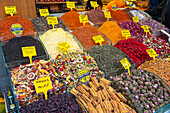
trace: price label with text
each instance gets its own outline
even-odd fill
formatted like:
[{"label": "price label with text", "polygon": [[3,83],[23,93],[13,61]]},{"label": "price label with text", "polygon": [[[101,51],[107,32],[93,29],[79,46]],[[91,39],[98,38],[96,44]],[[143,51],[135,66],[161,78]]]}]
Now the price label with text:
[{"label": "price label with text", "polygon": [[102,42],[104,41],[103,37],[100,35],[92,37],[95,43],[99,43],[102,47]]},{"label": "price label with text", "polygon": [[139,22],[138,16],[134,16],[136,17],[132,17],[134,22],[136,23]]},{"label": "price label with text", "polygon": [[51,89],[53,89],[52,83],[50,78],[48,75],[48,77],[37,79],[39,80],[34,80],[34,84],[36,91],[37,94],[43,92],[45,96],[46,101],[47,99],[47,91]]},{"label": "price label with text", "polygon": [[90,1],[91,7],[94,7],[94,10],[97,6],[98,8],[98,5],[96,1]]},{"label": "price label with text", "polygon": [[11,28],[11,32],[17,37],[21,36],[21,35],[23,32],[23,27],[19,24],[12,24]]},{"label": "price label with text", "polygon": [[54,28],[55,24],[58,24],[58,20],[57,17],[47,17],[47,20],[48,24],[53,26],[53,30],[55,27]]},{"label": "price label with text", "polygon": [[87,69],[83,69],[79,71],[78,74],[78,79],[80,79],[80,81],[84,83],[89,81],[90,79],[90,71],[89,73]]},{"label": "price label with text", "polygon": [[40,16],[44,16],[45,17],[49,15],[49,13],[48,9],[39,9],[40,15]]},{"label": "price label with text", "polygon": [[106,18],[111,18],[111,15],[109,11],[104,11],[104,14]]},{"label": "price label with text", "polygon": [[80,15],[79,17],[80,23],[84,23],[88,22],[88,18],[87,15]]},{"label": "price label with text", "polygon": [[126,37],[126,39],[131,36],[130,31],[126,29],[122,30],[121,29],[122,36]]},{"label": "price label with text", "polygon": [[66,42],[61,42],[63,43],[59,43],[57,44],[62,51],[67,51],[67,53],[70,47],[71,49],[71,46]]},{"label": "price label with text", "polygon": [[67,6],[68,9],[69,7],[72,11],[73,8],[75,8],[75,2],[66,2]]},{"label": "price label with text", "polygon": [[129,2],[128,6],[130,7],[128,8],[133,8],[133,2]]},{"label": "price label with text", "polygon": [[146,50],[150,57],[154,57],[153,58],[155,62],[155,57],[159,55],[154,51],[156,50],[152,49],[149,49],[147,50]]},{"label": "price label with text", "polygon": [[148,33],[151,34],[149,30],[150,27],[148,25],[145,25],[141,26],[143,29],[145,33],[146,31],[146,36]]},{"label": "price label with text", "polygon": [[17,14],[16,7],[14,6],[5,6],[5,10],[6,14],[11,14],[9,15],[13,16],[13,14]]},{"label": "price label with text", "polygon": [[21,48],[22,50],[23,57],[29,57],[31,65],[32,63],[32,56],[37,56],[37,55],[36,51],[35,46],[30,46],[26,47],[23,47]]},{"label": "price label with text", "polygon": [[117,11],[117,7],[114,3],[112,6],[112,10],[115,11]]},{"label": "price label with text", "polygon": [[128,69],[129,76],[130,74],[130,69],[131,65],[127,59],[128,58],[125,58],[120,61],[123,66],[125,69],[125,70]]}]

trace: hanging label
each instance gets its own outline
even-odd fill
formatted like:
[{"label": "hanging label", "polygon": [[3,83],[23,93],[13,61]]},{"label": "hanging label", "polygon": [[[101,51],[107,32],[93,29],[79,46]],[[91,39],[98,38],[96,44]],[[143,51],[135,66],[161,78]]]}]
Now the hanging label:
[{"label": "hanging label", "polygon": [[79,71],[78,74],[78,79],[80,79],[80,81],[84,83],[89,81],[90,79],[90,71],[89,73],[87,69],[83,69]]},{"label": "hanging label", "polygon": [[150,57],[153,57],[154,62],[155,61],[155,57],[159,55],[154,51],[156,50],[152,49],[149,49],[147,50],[146,50]]},{"label": "hanging label", "polygon": [[145,33],[146,31],[146,37],[148,33],[151,34],[149,30],[150,27],[148,25],[145,25],[141,26],[143,29]]},{"label": "hanging label", "polygon": [[23,57],[29,57],[30,60],[30,64],[32,64],[32,56],[37,56],[37,55],[36,51],[35,46],[29,46],[27,47],[22,47],[22,51]]},{"label": "hanging label", "polygon": [[47,99],[47,91],[51,89],[53,89],[52,83],[49,76],[47,77],[36,80],[34,80],[34,83],[36,91],[37,94],[43,92],[45,96],[46,101]]},{"label": "hanging label", "polygon": [[66,2],[67,8],[70,8],[72,10],[74,7],[75,9],[75,2]]},{"label": "hanging label", "polygon": [[45,16],[43,17],[49,16],[49,12],[48,9],[40,9],[39,8],[40,16]]},{"label": "hanging label", "polygon": [[132,17],[134,22],[136,23],[139,22],[138,16],[134,16],[136,17]]},{"label": "hanging label", "polygon": [[47,17],[47,20],[48,24],[53,26],[53,29],[55,29],[55,26],[54,28],[55,24],[58,24],[58,20],[57,17]]},{"label": "hanging label", "polygon": [[109,11],[104,11],[104,14],[107,19],[108,22],[110,17],[111,19],[111,15]]},{"label": "hanging label", "polygon": [[122,36],[126,37],[126,39],[129,39],[127,38],[131,36],[131,35],[129,30],[125,29],[123,30],[121,30]]},{"label": "hanging label", "polygon": [[112,10],[115,11],[117,11],[117,7],[114,3],[112,6]]},{"label": "hanging label", "polygon": [[97,6],[98,8],[98,5],[96,1],[90,1],[91,7],[94,7],[94,10]]},{"label": "hanging label", "polygon": [[125,69],[125,70],[128,69],[129,77],[130,75],[130,69],[131,65],[127,59],[128,58],[125,58],[120,61],[123,66]]},{"label": "hanging label", "polygon": [[128,6],[130,7],[128,8],[133,8],[133,2],[129,2]]},{"label": "hanging label", "polygon": [[85,25],[85,23],[88,22],[88,18],[87,15],[80,15],[79,18],[81,24],[82,22],[84,27]]},{"label": "hanging label", "polygon": [[62,51],[67,51],[68,52],[70,50],[68,49],[72,47],[66,42],[61,42],[63,43],[59,43],[57,44]]},{"label": "hanging label", "polygon": [[13,14],[17,14],[16,7],[14,6],[5,6],[5,10],[6,14],[11,14],[9,15],[13,16]]},{"label": "hanging label", "polygon": [[95,43],[99,43],[102,47],[102,42],[104,41],[103,37],[100,35],[92,37]]},{"label": "hanging label", "polygon": [[12,24],[11,28],[11,32],[17,37],[20,37],[23,32],[23,27],[19,24]]}]

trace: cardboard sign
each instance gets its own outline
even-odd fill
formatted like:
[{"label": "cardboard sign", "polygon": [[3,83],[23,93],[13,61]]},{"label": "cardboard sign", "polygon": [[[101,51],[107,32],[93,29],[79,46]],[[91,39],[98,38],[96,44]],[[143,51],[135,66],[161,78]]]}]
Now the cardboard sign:
[{"label": "cardboard sign", "polygon": [[132,17],[134,22],[136,23],[139,22],[138,16],[134,16],[136,17]]},{"label": "cardboard sign", "polygon": [[121,29],[122,36],[126,37],[126,39],[129,39],[127,38],[131,36],[131,35],[129,30],[125,29],[123,29],[122,31]]},{"label": "cardboard sign", "polygon": [[11,32],[17,37],[20,37],[23,32],[23,27],[19,24],[12,24],[11,28]]},{"label": "cardboard sign", "polygon": [[32,56],[37,56],[37,55],[36,51],[35,46],[29,46],[27,47],[22,47],[23,58],[24,57],[29,57],[30,61],[30,64],[32,64]]},{"label": "cardboard sign", "polygon": [[71,48],[71,46],[66,42],[61,42],[63,43],[59,43],[57,44],[62,51],[66,51],[69,52],[69,48]]},{"label": "cardboard sign", "polygon": [[107,19],[108,22],[110,17],[111,19],[111,15],[109,11],[104,11],[104,14]]},{"label": "cardboard sign", "polygon": [[53,89],[52,83],[50,77],[49,76],[47,77],[36,80],[34,80],[35,90],[36,88],[36,93],[40,93],[43,92],[45,96],[46,101],[47,99],[47,91],[51,89]]},{"label": "cardboard sign", "polygon": [[92,37],[95,43],[99,43],[102,47],[102,42],[104,41],[103,37],[100,35]]},{"label": "cardboard sign", "polygon": [[45,16],[43,17],[49,16],[49,12],[48,9],[40,9],[39,8],[40,16]]},{"label": "cardboard sign", "polygon": [[66,2],[67,6],[68,9],[69,7],[72,11],[73,8],[75,8],[75,2]]},{"label": "cardboard sign", "polygon": [[97,6],[98,8],[98,5],[96,1],[90,1],[91,7],[94,7],[94,10]]},{"label": "cardboard sign", "polygon": [[90,79],[90,71],[89,73],[87,69],[83,69],[79,71],[78,74],[78,79],[80,79],[80,81],[84,83],[89,81]]},{"label": "cardboard sign", "polygon": [[79,18],[81,24],[82,22],[84,27],[85,25],[85,23],[88,22],[88,18],[87,15],[80,15]]},{"label": "cardboard sign", "polygon": [[148,33],[151,34],[149,30],[150,27],[148,25],[145,25],[141,26],[143,29],[145,33],[146,31],[146,37]]},{"label": "cardboard sign", "polygon": [[125,69],[125,70],[128,69],[129,77],[130,75],[130,69],[131,65],[127,59],[128,58],[125,58],[120,61],[123,66]]},{"label": "cardboard sign", "polygon": [[48,24],[53,26],[53,29],[55,29],[55,26],[54,28],[55,24],[58,24],[58,20],[57,17],[47,17],[47,20]]},{"label": "cardboard sign", "polygon": [[17,14],[16,7],[14,6],[5,6],[5,10],[6,14],[11,14],[9,15],[13,16],[13,14]]},{"label": "cardboard sign", "polygon": [[154,62],[155,61],[155,57],[159,55],[154,51],[156,50],[152,49],[149,49],[147,50],[146,50],[150,57],[153,57]]},{"label": "cardboard sign", "polygon": [[117,11],[117,7],[114,3],[112,6],[112,10],[115,11]]}]

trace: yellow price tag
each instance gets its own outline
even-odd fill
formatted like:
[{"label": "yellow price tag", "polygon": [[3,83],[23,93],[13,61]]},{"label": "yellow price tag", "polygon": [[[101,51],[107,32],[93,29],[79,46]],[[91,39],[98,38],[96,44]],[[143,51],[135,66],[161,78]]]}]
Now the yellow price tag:
[{"label": "yellow price tag", "polygon": [[102,47],[102,42],[104,41],[103,37],[100,35],[92,37],[95,43],[99,43]]},{"label": "yellow price tag", "polygon": [[133,8],[133,2],[129,2],[129,8]]},{"label": "yellow price tag", "polygon": [[120,61],[123,66],[125,69],[125,70],[128,69],[129,77],[130,75],[130,69],[131,65],[127,59],[128,58],[125,58]]},{"label": "yellow price tag", "polygon": [[117,7],[114,3],[112,6],[112,10],[115,11],[117,11]]},{"label": "yellow price tag", "polygon": [[107,19],[108,22],[110,17],[111,19],[111,15],[109,11],[104,11],[104,14]]},{"label": "yellow price tag", "polygon": [[5,10],[6,14],[11,14],[9,15],[13,16],[13,14],[17,14],[16,7],[17,6],[5,6]]},{"label": "yellow price tag", "polygon": [[136,23],[139,22],[138,16],[134,16],[136,17],[132,17],[134,22]]},{"label": "yellow price tag", "polygon": [[47,77],[36,80],[34,80],[34,83],[36,91],[37,94],[43,92],[45,96],[46,101],[47,99],[47,91],[51,89],[53,89],[52,83],[50,77],[49,76]]},{"label": "yellow price tag", "polygon": [[87,69],[83,69],[79,71],[78,74],[78,79],[80,79],[80,81],[84,83],[90,80],[90,74]]},{"label": "yellow price tag", "polygon": [[75,2],[68,2],[70,1],[66,2],[67,6],[68,9],[69,7],[72,11],[73,8],[75,8]]},{"label": "yellow price tag", "polygon": [[40,16],[44,16],[45,17],[49,15],[49,13],[48,9],[39,9],[40,15]]},{"label": "yellow price tag", "polygon": [[145,33],[146,31],[146,37],[148,33],[151,34],[149,30],[150,27],[148,25],[145,25],[141,26],[143,29]]},{"label": "yellow price tag", "polygon": [[70,50],[68,49],[72,47],[66,42],[61,42],[63,43],[59,43],[57,44],[62,51],[67,51],[68,52]]},{"label": "yellow price tag", "polygon": [[85,25],[85,23],[88,22],[88,18],[87,15],[80,15],[79,18],[81,24],[82,22],[84,27]]},{"label": "yellow price tag", "polygon": [[16,36],[21,36],[21,35],[23,31],[23,27],[19,24],[12,24],[11,28],[11,32]]},{"label": "yellow price tag", "polygon": [[32,56],[37,56],[37,55],[36,51],[35,46],[30,46],[26,47],[22,47],[21,50],[22,48],[23,57],[29,57],[30,61],[30,64],[32,64]]},{"label": "yellow price tag", "polygon": [[125,29],[123,29],[122,31],[121,29],[122,36],[126,37],[126,39],[129,39],[127,38],[131,36],[131,35],[129,30]]},{"label": "yellow price tag", "polygon": [[90,1],[91,7],[94,7],[94,10],[97,6],[98,8],[98,5],[96,1]]},{"label": "yellow price tag", "polygon": [[154,62],[155,61],[155,57],[159,55],[154,51],[156,50],[152,49],[149,49],[147,50],[146,50],[150,57],[153,57]]},{"label": "yellow price tag", "polygon": [[48,24],[53,26],[53,30],[55,27],[54,28],[55,24],[58,24],[58,20],[57,17],[47,17],[47,20]]}]

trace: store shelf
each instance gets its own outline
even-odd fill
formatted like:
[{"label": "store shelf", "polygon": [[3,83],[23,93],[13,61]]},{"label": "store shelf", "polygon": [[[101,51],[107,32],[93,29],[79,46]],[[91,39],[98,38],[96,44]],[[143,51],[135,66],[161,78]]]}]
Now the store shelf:
[{"label": "store shelf", "polygon": [[[36,2],[37,6],[39,4],[65,4],[67,2]],[[74,2],[77,3],[77,1]]]}]

